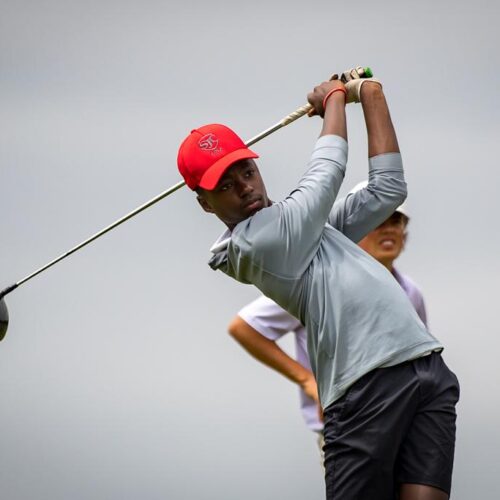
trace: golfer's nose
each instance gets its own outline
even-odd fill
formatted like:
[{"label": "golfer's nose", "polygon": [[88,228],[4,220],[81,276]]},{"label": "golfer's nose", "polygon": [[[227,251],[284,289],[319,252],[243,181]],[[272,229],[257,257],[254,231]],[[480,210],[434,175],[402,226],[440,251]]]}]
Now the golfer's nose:
[{"label": "golfer's nose", "polygon": [[246,179],[240,179],[238,183],[239,191],[241,196],[244,196],[253,192],[254,189],[252,184]]}]

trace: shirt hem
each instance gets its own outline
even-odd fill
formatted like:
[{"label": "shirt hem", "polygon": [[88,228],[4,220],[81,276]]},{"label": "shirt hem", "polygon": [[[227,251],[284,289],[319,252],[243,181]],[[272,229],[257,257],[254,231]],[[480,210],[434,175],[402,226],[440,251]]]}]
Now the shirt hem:
[{"label": "shirt hem", "polygon": [[332,395],[327,399],[323,405],[323,408],[326,408],[343,396],[349,387],[366,374],[375,369],[379,368],[395,366],[401,363],[415,359],[419,357],[428,351],[439,350],[443,350],[444,348],[438,341],[426,341],[411,346],[403,350],[389,355],[373,363],[366,368],[342,383],[334,386]]}]

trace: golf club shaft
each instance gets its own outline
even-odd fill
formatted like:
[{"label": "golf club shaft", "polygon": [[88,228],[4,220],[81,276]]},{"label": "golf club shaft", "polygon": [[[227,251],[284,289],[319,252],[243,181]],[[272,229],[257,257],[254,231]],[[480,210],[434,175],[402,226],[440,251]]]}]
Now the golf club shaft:
[{"label": "golf club shaft", "polygon": [[283,127],[289,124],[308,113],[308,112],[312,110],[312,105],[308,104],[298,108],[298,109],[288,115],[274,125],[272,126],[245,142],[246,146],[250,146],[254,144],[264,138]]},{"label": "golf club shaft", "polygon": [[[0,291],[0,299],[14,290],[18,287],[54,265],[87,245],[123,223],[176,191],[185,185],[185,181],[180,181],[150,200],[143,204],[90,237],[42,267],[15,283]],[[312,108],[311,104],[307,104],[294,111],[272,126],[245,142],[247,146],[252,145],[308,113]]]}]

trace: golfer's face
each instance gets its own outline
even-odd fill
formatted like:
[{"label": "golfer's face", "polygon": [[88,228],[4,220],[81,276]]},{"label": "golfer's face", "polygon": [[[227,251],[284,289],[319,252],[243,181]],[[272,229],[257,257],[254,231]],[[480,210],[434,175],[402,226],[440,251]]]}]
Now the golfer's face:
[{"label": "golfer's face", "polygon": [[255,162],[251,159],[247,159],[236,162],[228,169],[220,180],[215,189],[211,191],[203,190],[197,198],[205,211],[215,214],[231,229],[240,222],[251,216],[261,209],[269,205],[266,190],[262,178]]}]

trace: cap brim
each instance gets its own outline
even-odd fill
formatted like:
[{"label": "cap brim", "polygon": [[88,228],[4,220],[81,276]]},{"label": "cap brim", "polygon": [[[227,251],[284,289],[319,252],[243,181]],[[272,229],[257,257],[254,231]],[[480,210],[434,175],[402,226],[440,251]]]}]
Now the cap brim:
[{"label": "cap brim", "polygon": [[200,180],[198,186],[207,190],[214,190],[220,179],[228,168],[236,162],[241,160],[258,158],[259,155],[247,148],[241,148],[228,154],[213,164],[204,174]]}]

